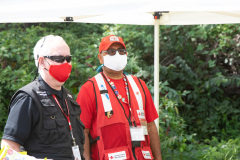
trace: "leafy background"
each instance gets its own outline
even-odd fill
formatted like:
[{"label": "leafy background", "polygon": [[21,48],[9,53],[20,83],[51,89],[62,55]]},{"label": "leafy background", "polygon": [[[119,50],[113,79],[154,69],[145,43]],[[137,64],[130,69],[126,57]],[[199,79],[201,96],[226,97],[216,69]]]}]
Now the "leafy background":
[{"label": "leafy background", "polygon": [[[207,159],[211,160],[222,159],[240,159],[240,138],[239,133],[240,125],[239,92],[240,80],[239,76],[240,50],[240,29],[238,24],[225,24],[223,25],[202,25],[180,26],[160,26],[160,81],[159,90],[160,94],[159,133],[161,141],[162,154],[163,160],[171,160],[178,159],[182,160]],[[36,70],[33,57],[33,48],[38,40],[45,35],[52,34],[62,36],[70,47],[73,58],[73,69],[70,77],[65,85],[76,97],[83,83],[89,78],[96,74],[96,68],[100,65],[97,58],[99,44],[102,37],[110,34],[114,34],[123,37],[129,54],[127,72],[135,75],[144,80],[147,84],[151,93],[153,94],[153,57],[154,47],[153,26],[118,25],[100,24],[66,23],[33,23],[29,24],[0,24],[0,75],[1,79],[0,84],[0,139],[6,122],[9,101],[16,90],[33,80]]]}]

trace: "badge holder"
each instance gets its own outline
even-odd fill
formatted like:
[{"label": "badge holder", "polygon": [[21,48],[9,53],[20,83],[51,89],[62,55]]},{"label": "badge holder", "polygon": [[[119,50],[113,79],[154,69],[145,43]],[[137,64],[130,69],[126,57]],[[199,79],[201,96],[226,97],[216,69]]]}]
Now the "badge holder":
[{"label": "badge holder", "polygon": [[[79,147],[80,146],[76,145],[75,138],[73,138],[73,143],[72,149],[74,157],[75,160],[81,160],[80,152]],[[73,137],[73,135],[71,136]],[[72,133],[71,132],[71,134],[72,134]]]},{"label": "badge holder", "polygon": [[130,130],[132,143],[132,147],[140,147],[141,145],[141,141],[145,141],[144,130],[142,126],[130,126]]},{"label": "badge holder", "polygon": [[144,135],[148,135],[147,126],[147,122],[145,116],[145,111],[143,110],[137,110],[137,114],[140,121],[142,128],[143,126],[144,131]]},{"label": "badge holder", "polygon": [[145,120],[140,120],[141,126],[143,127],[143,131],[144,135],[148,135],[147,125],[147,121]]},{"label": "badge holder", "polygon": [[74,160],[81,160],[80,152],[79,147],[80,146],[76,145],[75,139],[73,135],[71,123],[69,113],[69,108],[66,100],[65,98],[65,102],[67,107],[68,114],[65,113],[62,108],[55,95],[54,94],[52,95],[59,107],[61,111],[66,118],[68,122],[71,136],[72,136],[73,144],[72,149],[74,157]]}]

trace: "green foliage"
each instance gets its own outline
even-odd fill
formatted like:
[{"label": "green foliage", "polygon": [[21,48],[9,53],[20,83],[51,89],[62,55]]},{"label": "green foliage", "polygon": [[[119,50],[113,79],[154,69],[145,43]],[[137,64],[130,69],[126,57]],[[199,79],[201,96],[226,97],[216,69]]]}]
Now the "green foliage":
[{"label": "green foliage", "polygon": [[[240,79],[239,75],[240,57],[240,28],[238,24],[205,25],[181,26],[160,26],[160,84],[159,88],[160,96],[160,134],[163,160],[187,160],[204,159],[208,160],[221,159],[240,159],[239,155],[239,135],[240,121],[239,113]],[[36,70],[34,63],[32,51],[34,46],[39,39],[44,36],[50,34],[58,35],[62,36],[70,47],[73,58],[73,67],[71,75],[65,85],[76,97],[81,85],[89,78],[96,74],[96,69],[99,65],[97,57],[99,44],[102,37],[110,34],[114,34],[123,37],[125,43],[128,51],[128,66],[125,70],[129,73],[134,74],[144,80],[153,94],[153,82],[154,76],[153,59],[154,41],[153,34],[154,26],[116,25],[82,24],[80,23],[38,23],[36,24],[0,24],[0,64],[1,70],[0,75],[1,79],[0,84],[0,136],[6,121],[8,105],[11,97],[17,89],[32,81]]]},{"label": "green foliage", "polygon": [[214,138],[213,136],[212,140],[205,139],[205,145],[201,145],[200,147],[202,150],[204,157],[203,155],[203,159],[210,160],[222,159],[223,160],[236,160],[240,159],[240,138],[238,137],[237,137],[234,139],[230,139],[227,141],[222,140],[220,143],[215,136]]},{"label": "green foliage", "polygon": [[[160,100],[160,133],[162,145],[162,151],[164,159],[199,159],[208,158],[201,151],[201,145],[206,145],[203,139],[211,139],[214,135],[218,139],[227,140],[238,136],[239,130],[239,90],[238,92],[239,84],[239,46],[240,42],[239,29],[238,25],[197,25],[195,26],[161,26],[160,51],[160,91],[161,95]],[[116,33],[125,38],[126,43],[131,45],[127,46],[130,56],[136,57],[137,65],[132,73],[145,80],[152,91],[153,81],[153,28],[150,26],[134,26],[116,25],[111,27],[107,33]],[[223,155],[220,159],[228,159]],[[136,60],[135,64],[132,66],[136,66]],[[145,43],[150,42],[151,44]]]},{"label": "green foliage", "polygon": [[196,26],[163,26],[164,33],[162,33],[161,44],[160,81],[168,81],[170,87],[179,92],[183,92],[187,89],[188,93],[183,99],[184,103],[179,103],[179,111],[181,116],[183,117],[187,124],[187,131],[190,133],[198,133],[197,137],[201,139],[210,138],[214,135],[220,139],[225,137],[235,137],[237,136],[239,117],[239,102],[237,88],[238,90],[240,80],[238,75],[239,65],[239,50],[238,46],[239,42],[239,28],[235,25],[200,25]]},{"label": "green foliage", "polygon": [[181,98],[181,97],[185,96],[189,93],[186,90],[184,93],[178,92],[177,93],[174,89],[170,88],[168,83],[167,81],[165,82],[160,84],[161,97],[160,98],[160,115],[159,113],[160,121],[160,133],[162,152],[163,159],[169,160],[173,159],[184,160],[191,160],[198,159],[200,154],[198,148],[197,149],[198,144],[195,140],[194,138],[197,134],[186,134],[186,126],[187,126],[184,120],[179,114],[178,105],[182,103],[184,103]]},{"label": "green foliage", "polygon": [[36,68],[33,56],[33,49],[37,41],[42,37],[50,34],[62,36],[70,47],[71,53],[73,55],[72,68],[72,73],[69,79],[65,84],[65,87],[69,89],[74,95],[76,97],[80,87],[86,80],[96,74],[96,69],[99,64],[97,57],[98,51],[98,47],[102,33],[101,25],[92,24],[54,23],[42,23],[40,24],[0,24],[0,64],[1,70],[0,75],[1,79],[0,84],[0,135],[1,135],[6,122],[9,102],[14,93],[20,88],[33,80],[36,72]]}]

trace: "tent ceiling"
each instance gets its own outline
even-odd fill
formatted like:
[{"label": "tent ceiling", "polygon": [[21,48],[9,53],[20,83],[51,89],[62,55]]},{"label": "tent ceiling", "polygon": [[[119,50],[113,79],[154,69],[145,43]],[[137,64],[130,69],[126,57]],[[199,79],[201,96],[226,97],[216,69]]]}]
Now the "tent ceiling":
[{"label": "tent ceiling", "polygon": [[117,2],[110,0],[89,0],[85,1],[73,0],[64,1],[54,0],[20,0],[4,0],[0,2],[0,23],[16,23],[51,22],[64,22],[65,17],[73,17],[74,22],[93,23],[109,23],[126,24],[149,25],[154,25],[153,13],[156,11],[169,11],[169,13],[164,13],[160,20],[160,25],[177,25],[200,24],[207,24],[240,23],[240,0],[203,0],[199,1],[193,0],[152,0],[122,0]]}]

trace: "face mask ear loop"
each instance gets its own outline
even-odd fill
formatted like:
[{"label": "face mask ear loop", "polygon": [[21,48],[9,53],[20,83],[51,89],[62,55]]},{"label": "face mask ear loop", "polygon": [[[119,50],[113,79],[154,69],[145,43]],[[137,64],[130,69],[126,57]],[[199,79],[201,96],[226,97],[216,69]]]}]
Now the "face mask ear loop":
[{"label": "face mask ear loop", "polygon": [[[50,63],[45,59],[46,61],[49,65],[50,67]],[[44,69],[48,71],[50,71],[45,68]]]},{"label": "face mask ear loop", "polygon": [[99,66],[99,67],[95,70],[99,73],[103,71],[102,68],[104,65],[103,64]]},{"label": "face mask ear loop", "polygon": [[[130,70],[130,74],[132,75],[132,67],[127,64],[126,63],[127,68],[131,69]],[[124,71],[124,74],[128,75],[128,74],[124,69],[123,73]]]}]

